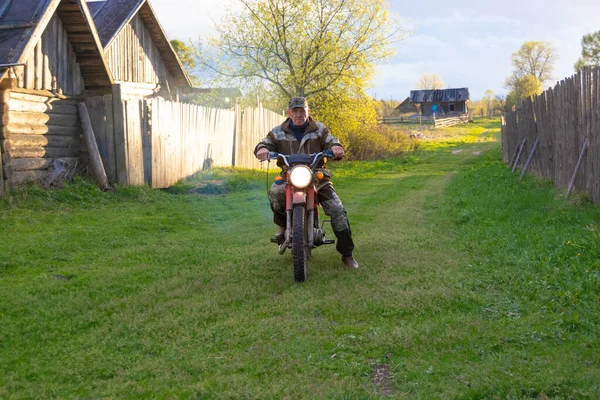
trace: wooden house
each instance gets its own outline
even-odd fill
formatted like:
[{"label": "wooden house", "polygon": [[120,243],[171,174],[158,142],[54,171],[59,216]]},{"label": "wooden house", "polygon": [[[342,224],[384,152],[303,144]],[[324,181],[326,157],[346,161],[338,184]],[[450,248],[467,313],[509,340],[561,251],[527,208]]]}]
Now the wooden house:
[{"label": "wooden house", "polygon": [[88,2],[92,13],[111,73],[123,96],[140,97],[154,96],[158,95],[167,99],[177,100],[181,92],[191,87],[191,81],[177,54],[171,45],[150,4],[147,0],[102,0]]},{"label": "wooden house", "polygon": [[412,90],[410,93],[410,102],[414,105],[419,105],[423,116],[430,116],[434,115],[437,117],[447,115],[458,115],[468,113],[469,92],[468,88],[455,88],[453,89],[429,90]]},{"label": "wooden house", "polygon": [[415,105],[411,103],[410,98],[411,97],[407,97],[402,103],[395,108],[395,113],[393,113],[397,115],[410,114],[414,114],[419,112],[419,109]]},{"label": "wooden house", "polygon": [[88,2],[93,17],[109,68],[114,79],[112,104],[107,99],[102,103],[90,104],[90,108],[97,110],[104,109],[106,113],[112,112],[114,118],[113,122],[100,119],[102,112],[98,111],[93,122],[100,132],[99,149],[110,180],[121,184],[142,185],[151,182],[152,169],[151,134],[148,129],[147,116],[151,110],[146,109],[144,98],[161,97],[167,100],[179,101],[181,93],[188,90],[192,87],[190,78],[169,41],[153,9],[147,0],[101,0]]},{"label": "wooden house", "polygon": [[93,24],[91,14],[84,0],[0,0],[0,130],[1,170],[0,179],[3,183],[0,190],[20,183],[50,178],[81,162],[85,163],[86,152],[81,140],[81,125],[77,110],[77,103],[86,99],[111,93],[113,79],[104,58],[101,43]]}]

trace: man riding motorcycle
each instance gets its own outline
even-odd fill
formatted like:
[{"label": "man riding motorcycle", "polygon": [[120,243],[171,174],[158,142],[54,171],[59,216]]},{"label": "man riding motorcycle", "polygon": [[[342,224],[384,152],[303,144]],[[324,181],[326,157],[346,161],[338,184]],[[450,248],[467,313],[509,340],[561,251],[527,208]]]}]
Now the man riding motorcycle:
[{"label": "man riding motorcycle", "polygon": [[[288,117],[282,124],[272,129],[265,138],[258,143],[254,150],[255,156],[262,161],[266,160],[270,151],[287,155],[300,153],[305,154],[317,153],[326,150],[333,150],[334,159],[341,159],[344,155],[344,150],[338,139],[332,135],[329,130],[324,124],[313,119],[309,114],[308,103],[304,97],[294,97],[289,102],[287,113]],[[326,215],[330,217],[333,230],[337,240],[336,249],[342,256],[342,262],[351,268],[358,269],[358,264],[353,255],[354,245],[346,212],[331,182],[331,172],[324,166],[320,167],[325,177],[316,188],[318,200]],[[274,215],[274,223],[280,227],[275,237],[284,235],[286,224],[285,184],[274,183],[269,191],[269,199]]]}]

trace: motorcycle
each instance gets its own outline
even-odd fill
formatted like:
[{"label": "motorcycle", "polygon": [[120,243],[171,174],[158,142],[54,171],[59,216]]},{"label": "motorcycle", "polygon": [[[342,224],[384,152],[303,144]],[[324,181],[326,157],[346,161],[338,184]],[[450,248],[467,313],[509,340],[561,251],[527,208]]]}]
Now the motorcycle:
[{"label": "motorcycle", "polygon": [[307,278],[308,261],[312,254],[312,249],[322,245],[335,244],[334,240],[325,240],[324,223],[330,221],[325,219],[322,226],[319,222],[319,206],[316,194],[316,184],[324,178],[323,172],[317,170],[323,158],[334,158],[332,150],[327,150],[314,154],[299,154],[285,155],[274,152],[268,152],[268,160],[280,160],[285,165],[283,175],[275,178],[277,184],[286,184],[285,196],[286,200],[286,228],[285,235],[278,238],[272,238],[271,241],[279,246],[279,254],[283,254],[288,247],[292,251],[294,278],[296,282],[304,282]]}]

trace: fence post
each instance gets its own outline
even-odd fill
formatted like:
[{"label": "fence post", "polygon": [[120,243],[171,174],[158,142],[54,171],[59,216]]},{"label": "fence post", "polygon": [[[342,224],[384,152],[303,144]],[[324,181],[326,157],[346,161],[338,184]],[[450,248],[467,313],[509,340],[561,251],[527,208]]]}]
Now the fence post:
[{"label": "fence post", "polygon": [[535,152],[538,146],[539,142],[539,137],[536,137],[536,140],[528,158],[525,165],[521,175],[520,177],[520,181],[522,181],[526,173],[533,158]]},{"label": "fence post", "polygon": [[519,148],[519,150],[513,165],[512,172],[515,172],[516,169],[522,152],[525,144],[527,140],[527,138],[525,137]]},{"label": "fence post", "polygon": [[577,174],[583,160],[583,158],[585,154],[588,147],[588,138],[586,138],[581,152],[572,177],[570,182],[565,200],[568,199],[568,198],[571,193],[573,189]]}]

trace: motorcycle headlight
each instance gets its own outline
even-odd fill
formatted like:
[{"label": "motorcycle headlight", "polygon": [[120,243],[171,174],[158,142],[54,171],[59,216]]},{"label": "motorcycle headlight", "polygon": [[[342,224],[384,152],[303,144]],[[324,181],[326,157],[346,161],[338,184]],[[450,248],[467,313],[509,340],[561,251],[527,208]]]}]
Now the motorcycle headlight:
[{"label": "motorcycle headlight", "polygon": [[303,189],[307,187],[311,184],[313,178],[311,169],[306,166],[302,165],[294,166],[290,171],[290,181],[293,186],[298,188]]}]

